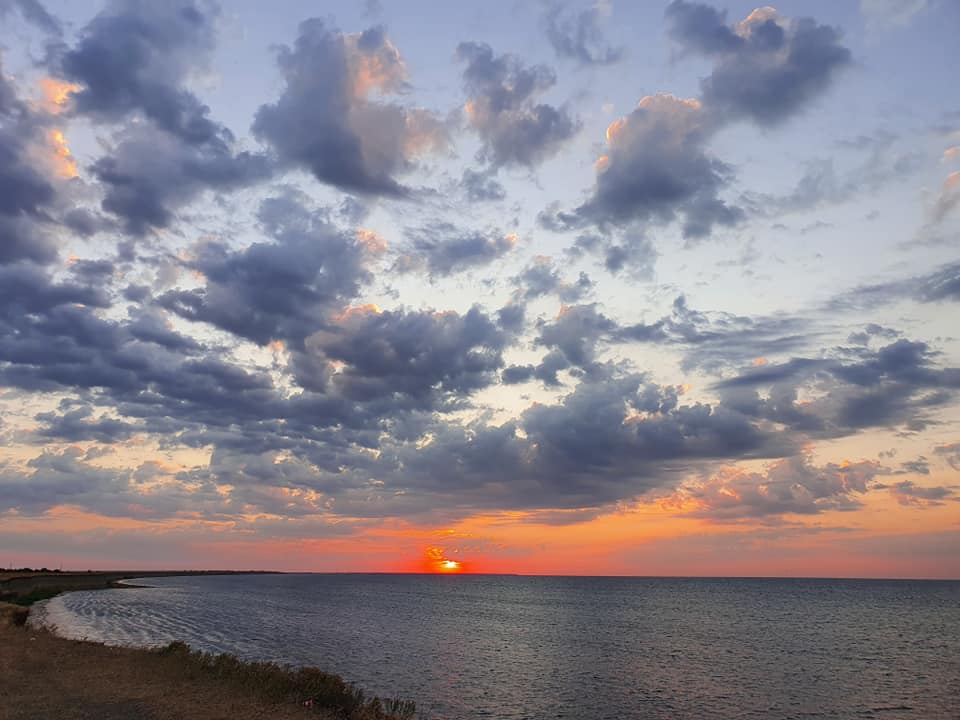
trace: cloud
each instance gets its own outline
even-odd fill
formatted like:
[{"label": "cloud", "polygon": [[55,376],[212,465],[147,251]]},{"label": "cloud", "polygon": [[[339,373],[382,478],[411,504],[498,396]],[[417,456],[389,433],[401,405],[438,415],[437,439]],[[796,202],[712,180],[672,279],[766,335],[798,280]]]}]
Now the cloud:
[{"label": "cloud", "polygon": [[685,349],[682,366],[685,371],[700,369],[713,373],[721,372],[725,369],[744,365],[759,357],[764,358],[791,352],[808,346],[815,332],[808,321],[801,317],[778,315],[751,317],[716,311],[703,311],[691,308],[685,296],[679,295],[673,301],[670,314],[650,323],[643,322],[618,326],[610,341],[625,343],[633,342],[675,345]]},{"label": "cloud", "polygon": [[339,369],[329,376],[329,384],[339,394],[356,401],[387,400],[401,393],[432,408],[438,397],[465,396],[494,382],[496,372],[503,364],[501,353],[507,339],[493,321],[476,305],[467,313],[419,311],[379,311],[371,307],[351,307],[334,317],[327,327],[312,334],[305,342],[308,355],[339,365]]},{"label": "cloud", "polygon": [[[576,239],[573,245],[566,249],[565,254],[572,259],[578,259],[588,254],[601,256],[605,268],[612,273],[628,270],[636,279],[648,279],[652,277],[654,264],[659,254],[648,236],[639,229],[633,228],[620,233],[604,233],[582,232]],[[564,223],[554,224],[558,216],[551,217],[551,212],[556,212],[556,206],[541,213],[538,217],[540,224],[550,229],[565,230]]]},{"label": "cloud", "polygon": [[49,213],[58,203],[57,188],[51,172],[45,172],[43,163],[37,161],[49,152],[44,139],[49,131],[50,118],[35,111],[19,97],[18,89],[3,73],[2,55],[0,55],[0,264],[27,260],[46,264],[55,258],[57,250],[56,243],[50,232]]},{"label": "cloud", "polygon": [[195,145],[228,140],[228,131],[207,117],[209,109],[183,87],[190,74],[205,65],[214,47],[219,10],[215,3],[204,0],[177,0],[167,3],[156,3],[140,0],[129,2],[112,1],[80,32],[80,39],[74,48],[61,50],[54,61],[63,77],[83,85],[71,97],[75,111],[103,122],[119,122],[134,114],[141,114],[159,127],[187,144]]},{"label": "cloud", "polygon": [[503,186],[489,172],[481,171],[476,171],[466,168],[462,174],[461,185],[468,199],[472,202],[479,202],[500,201],[506,199],[506,192]]},{"label": "cloud", "polygon": [[500,260],[515,247],[518,241],[516,234],[503,232],[495,229],[480,231],[461,228],[447,222],[438,222],[404,230],[410,247],[398,260],[397,269],[408,270],[425,269],[432,276],[447,276],[468,269],[485,266]]},{"label": "cloud", "polygon": [[546,9],[544,21],[547,37],[558,57],[575,60],[582,66],[606,65],[618,62],[623,57],[623,49],[605,43],[600,23],[602,17],[610,11],[605,3],[598,3],[588,8],[575,12],[560,3],[553,3]]},{"label": "cloud", "polygon": [[594,284],[586,273],[581,271],[575,282],[568,282],[563,279],[559,270],[551,258],[544,256],[536,256],[512,281],[517,288],[518,293],[524,298],[528,300],[554,293],[563,303],[575,303],[581,299],[594,288]]},{"label": "cloud", "polygon": [[[725,201],[721,195],[733,176],[732,167],[707,153],[708,141],[717,130],[736,119],[746,118],[765,126],[777,125],[793,115],[826,89],[837,70],[850,62],[850,51],[840,45],[838,32],[811,19],[788,20],[771,8],[759,8],[736,26],[727,25],[725,14],[705,5],[675,0],[665,9],[670,35],[684,50],[709,56],[714,62],[712,73],[701,82],[701,98],[683,99],[664,93],[642,97],[634,111],[611,124],[606,131],[606,147],[595,164],[596,178],[590,199],[572,211],[549,210],[538,217],[542,226],[555,230],[572,230],[593,224],[606,233],[609,225],[620,226],[643,223],[667,224],[681,218],[683,237],[693,241],[709,236],[717,226],[734,226],[747,217],[743,209]],[[621,265],[615,252],[607,264],[615,269]]]},{"label": "cloud", "polygon": [[920,156],[912,152],[896,152],[897,137],[888,133],[881,132],[874,136],[860,136],[855,141],[840,143],[843,147],[856,151],[868,151],[865,159],[844,172],[838,172],[833,159],[816,159],[807,163],[803,173],[791,191],[782,195],[751,191],[744,193],[742,199],[755,215],[770,217],[778,217],[785,213],[800,213],[825,206],[842,204],[863,193],[875,193],[888,184],[899,181],[919,168],[922,164]]},{"label": "cloud", "polygon": [[707,405],[677,406],[675,390],[650,383],[638,374],[583,381],[558,404],[535,404],[514,420],[498,427],[477,423],[432,428],[428,442],[383,450],[383,457],[398,469],[390,481],[394,490],[403,489],[405,494],[384,499],[387,511],[423,512],[424,508],[458,507],[462,510],[595,508],[676,484],[682,469],[716,456],[762,457],[783,452],[789,445],[782,436],[767,435],[738,414]]},{"label": "cloud", "polygon": [[827,309],[835,311],[850,311],[875,308],[880,305],[907,299],[922,303],[935,303],[956,301],[960,300],[960,262],[950,262],[929,273],[885,282],[860,285],[837,295],[827,303]]},{"label": "cloud", "polygon": [[103,209],[122,219],[126,230],[135,235],[143,235],[153,228],[166,228],[174,222],[176,210],[186,206],[207,190],[227,192],[267,178],[272,171],[264,156],[243,152],[235,155],[227,146],[217,142],[194,145],[181,142],[175,136],[142,126],[131,125],[118,134],[108,154],[98,159],[90,168],[104,188]]},{"label": "cloud", "polygon": [[495,56],[490,46],[484,43],[464,42],[457,47],[457,59],[467,64],[462,75],[467,94],[466,115],[467,123],[479,136],[482,142],[480,158],[494,167],[511,166],[534,167],[555,154],[579,129],[579,121],[570,116],[567,110],[536,102],[537,97],[551,88],[556,82],[555,72],[543,65],[525,67],[517,57],[508,54]]},{"label": "cloud", "polygon": [[956,470],[960,470],[960,442],[956,443],[940,445],[934,448],[934,453],[943,457],[949,466]]},{"label": "cloud", "polygon": [[219,7],[208,0],[177,0],[171,3],[125,2],[114,0],[83,29],[75,47],[57,46],[50,61],[58,75],[76,84],[64,89],[64,104],[70,114],[87,117],[98,123],[124,124],[105,154],[93,163],[91,170],[104,189],[103,209],[121,218],[128,233],[143,235],[151,229],[169,227],[176,210],[189,204],[207,189],[225,192],[262,180],[272,172],[266,157],[246,152],[234,154],[234,137],[229,129],[209,117],[209,108],[184,86],[195,72],[205,69],[215,45]]},{"label": "cloud", "polygon": [[[821,438],[845,436],[867,428],[900,426],[909,431],[920,431],[932,421],[931,413],[954,402],[960,390],[960,368],[936,367],[933,362],[936,355],[926,343],[901,339],[878,348],[836,348],[834,358],[795,358],[783,363],[770,363],[744,371],[714,384],[725,403],[752,417],[764,418]],[[814,395],[801,403],[797,397],[801,390]],[[756,388],[770,388],[769,394],[763,398],[756,392]]]},{"label": "cloud", "polygon": [[[534,342],[551,350],[540,365],[515,368],[506,374],[510,382],[521,382],[534,377],[557,385],[556,371],[574,367],[590,373],[599,369],[598,356],[605,347],[636,344],[678,348],[683,352],[681,366],[685,372],[699,370],[714,374],[741,368],[760,357],[764,365],[753,367],[742,382],[749,384],[793,376],[797,371],[790,362],[783,365],[767,365],[766,357],[780,355],[807,348],[815,334],[810,322],[802,318],[777,315],[765,317],[749,317],[720,312],[704,312],[690,308],[684,295],[674,299],[670,313],[652,322],[621,323],[603,314],[596,303],[564,306],[554,322],[539,321],[540,334]],[[533,265],[532,289],[539,289],[537,283],[550,281],[550,277]],[[741,381],[731,378],[720,383],[732,386]]]},{"label": "cloud", "polygon": [[708,154],[705,147],[713,126],[699,101],[662,94],[642,98],[634,111],[607,127],[606,148],[596,164],[596,179],[591,198],[571,213],[558,213],[554,220],[561,226],[576,228],[588,223],[621,225],[633,222],[669,223],[681,215],[684,236],[693,240],[709,235],[715,225],[732,226],[743,218],[743,211],[721,199],[720,193],[731,176],[731,168]]},{"label": "cloud", "polygon": [[0,19],[15,11],[19,13],[23,19],[39,28],[51,36],[60,37],[63,32],[63,27],[61,22],[47,11],[39,0],[0,0]]},{"label": "cloud", "polygon": [[946,216],[950,213],[960,204],[960,171],[952,173],[945,179],[931,212],[932,220],[935,224],[942,223]]},{"label": "cloud", "polygon": [[850,64],[851,52],[841,44],[838,31],[808,18],[794,19],[784,18],[771,7],[758,8],[737,25],[727,25],[725,14],[705,5],[678,0],[672,0],[666,11],[669,34],[683,49],[710,57],[714,63],[711,74],[701,81],[703,103],[710,113],[725,120],[744,116],[764,126],[778,125],[794,115],[828,87],[838,70]]},{"label": "cloud", "polygon": [[917,15],[927,9],[929,0],[860,0],[860,12],[865,20],[868,32],[889,31],[906,25]]},{"label": "cloud", "polygon": [[539,336],[536,340],[537,345],[555,349],[561,353],[567,365],[575,366],[585,370],[590,369],[596,360],[597,346],[601,339],[616,329],[616,323],[598,311],[596,304],[564,306],[552,323],[541,323]]},{"label": "cloud", "polygon": [[202,274],[206,284],[197,290],[172,289],[157,300],[164,307],[187,319],[207,323],[262,345],[278,340],[288,343],[295,349],[301,348],[305,337],[323,325],[326,314],[338,310],[359,292],[360,286],[372,279],[367,264],[380,251],[366,243],[362,235],[340,230],[328,224],[324,213],[308,210],[297,196],[288,194],[268,199],[261,205],[260,220],[274,240],[255,243],[242,250],[234,250],[221,241],[207,240],[196,247],[193,258],[185,261],[186,267]]},{"label": "cloud", "polygon": [[428,111],[372,100],[373,93],[383,96],[399,93],[405,89],[407,72],[401,56],[382,28],[375,27],[358,34],[344,35],[318,19],[302,21],[294,47],[281,46],[277,58],[284,80],[284,90],[277,102],[260,106],[253,124],[253,133],[272,147],[282,165],[307,169],[317,180],[347,191],[370,195],[402,196],[409,192],[394,177],[414,168],[414,158],[424,152],[447,147],[447,129]]},{"label": "cloud", "polygon": [[911,480],[904,480],[891,485],[883,484],[873,485],[877,489],[888,489],[897,502],[904,506],[911,506],[925,508],[930,507],[943,506],[946,500],[960,500],[955,487],[937,486],[918,486]]},{"label": "cloud", "polygon": [[673,499],[694,516],[722,520],[735,520],[745,518],[758,518],[791,514],[812,515],[831,510],[851,511],[862,506],[857,498],[868,491],[870,482],[880,471],[879,464],[870,461],[836,463],[814,466],[809,455],[803,454],[780,459],[768,465],[763,473],[749,472],[733,467],[725,468],[705,482],[682,486]]},{"label": "cloud", "polygon": [[112,443],[127,439],[141,430],[137,425],[105,416],[93,417],[94,409],[89,405],[84,405],[61,413],[52,412],[36,414],[36,419],[46,424],[34,432],[40,442],[55,440],[72,443],[92,440],[101,443]]}]

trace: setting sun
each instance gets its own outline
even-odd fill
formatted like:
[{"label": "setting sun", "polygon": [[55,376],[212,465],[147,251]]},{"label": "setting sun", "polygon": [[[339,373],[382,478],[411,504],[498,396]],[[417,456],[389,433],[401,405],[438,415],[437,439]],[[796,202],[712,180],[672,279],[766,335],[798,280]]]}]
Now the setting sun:
[{"label": "setting sun", "polygon": [[434,546],[426,547],[424,554],[427,572],[447,574],[464,572],[464,566],[462,561],[452,559],[447,557],[445,548]]}]

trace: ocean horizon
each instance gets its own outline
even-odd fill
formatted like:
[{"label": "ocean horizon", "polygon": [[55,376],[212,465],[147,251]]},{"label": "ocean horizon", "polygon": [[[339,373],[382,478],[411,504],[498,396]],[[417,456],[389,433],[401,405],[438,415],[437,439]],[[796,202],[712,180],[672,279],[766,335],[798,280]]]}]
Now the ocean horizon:
[{"label": "ocean horizon", "polygon": [[54,626],[61,635],[119,645],[157,647],[179,639],[197,649],[298,666],[310,665],[338,674],[372,694],[414,700],[423,720],[482,718],[672,718],[733,717],[785,720],[789,718],[956,718],[956,698],[960,696],[960,580],[785,578],[727,578],[319,573],[303,574],[152,577],[128,582],[143,587],[68,593],[45,602],[36,620]]}]

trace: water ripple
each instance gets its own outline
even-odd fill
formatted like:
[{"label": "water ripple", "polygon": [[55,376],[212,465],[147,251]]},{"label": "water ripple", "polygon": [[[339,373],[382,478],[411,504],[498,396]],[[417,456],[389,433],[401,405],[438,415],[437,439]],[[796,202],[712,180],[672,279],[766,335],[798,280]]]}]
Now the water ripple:
[{"label": "water ripple", "polygon": [[872,718],[942,720],[960,717],[955,709],[960,692],[960,582],[594,578],[540,578],[483,576],[283,575],[149,578],[150,587],[72,593],[49,600],[38,615],[67,636],[123,645],[158,646],[178,639],[205,650],[298,665],[312,664],[337,673],[377,694],[415,699],[424,718],[574,718],[673,718],[734,717],[760,720]]}]

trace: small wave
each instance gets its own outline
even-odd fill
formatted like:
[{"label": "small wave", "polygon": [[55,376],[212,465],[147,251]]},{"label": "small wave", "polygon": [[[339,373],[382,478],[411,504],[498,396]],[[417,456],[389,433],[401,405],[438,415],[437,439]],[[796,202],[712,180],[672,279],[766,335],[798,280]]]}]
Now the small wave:
[{"label": "small wave", "polygon": [[155,588],[160,586],[149,584],[148,579],[132,578],[115,580],[114,583],[118,585],[122,585],[137,588]]},{"label": "small wave", "polygon": [[84,639],[82,620],[68,609],[63,600],[63,595],[36,602],[31,607],[27,622],[28,627],[46,629],[62,637],[70,639]]}]

